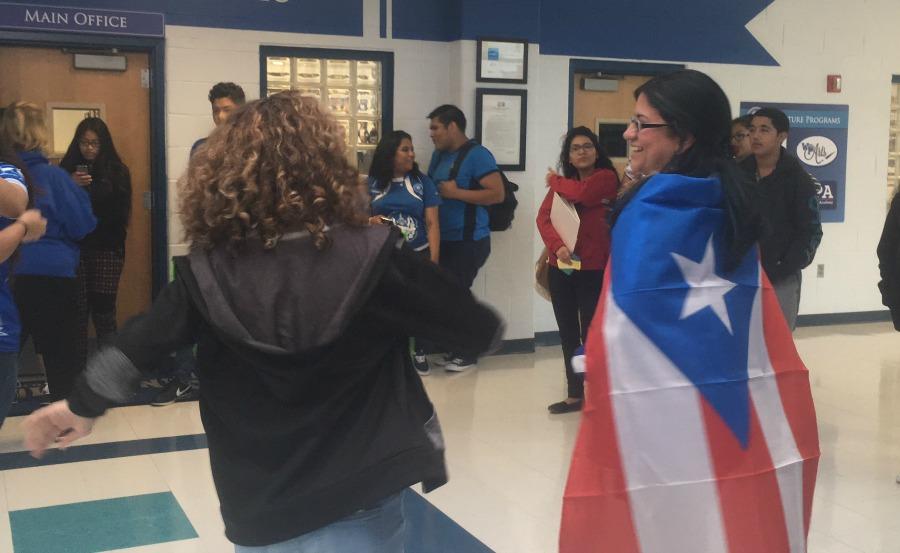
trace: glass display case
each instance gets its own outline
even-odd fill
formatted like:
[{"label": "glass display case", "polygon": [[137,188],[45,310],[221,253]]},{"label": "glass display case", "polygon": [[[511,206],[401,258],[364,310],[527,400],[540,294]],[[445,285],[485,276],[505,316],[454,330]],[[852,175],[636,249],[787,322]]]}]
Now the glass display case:
[{"label": "glass display case", "polygon": [[345,132],[348,159],[358,167],[362,173],[367,172],[376,146],[381,137],[382,117],[383,71],[382,62],[338,58],[286,57],[267,56],[265,89],[269,95],[286,90],[296,90],[305,96],[314,97],[325,105],[338,119]]}]

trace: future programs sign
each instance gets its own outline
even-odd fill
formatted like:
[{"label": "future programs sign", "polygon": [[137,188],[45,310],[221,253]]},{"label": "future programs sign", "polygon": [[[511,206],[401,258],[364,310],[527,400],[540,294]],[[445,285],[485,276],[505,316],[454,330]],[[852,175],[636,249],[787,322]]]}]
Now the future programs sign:
[{"label": "future programs sign", "polygon": [[822,222],[843,222],[846,193],[846,178],[849,105],[781,103],[777,102],[740,102],[740,114],[745,115],[763,107],[773,107],[782,110],[790,119],[790,130],[786,146],[787,152],[797,157],[803,166],[816,182],[818,203]]}]

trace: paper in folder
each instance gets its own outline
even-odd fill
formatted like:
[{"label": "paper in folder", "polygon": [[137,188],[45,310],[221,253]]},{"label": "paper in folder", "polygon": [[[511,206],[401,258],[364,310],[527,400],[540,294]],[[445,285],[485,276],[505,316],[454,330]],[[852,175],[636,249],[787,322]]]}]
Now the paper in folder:
[{"label": "paper in folder", "polygon": [[567,200],[561,197],[558,193],[554,193],[554,197],[551,209],[550,217],[552,225],[559,235],[570,252],[574,253],[580,224],[580,218],[574,205]]}]

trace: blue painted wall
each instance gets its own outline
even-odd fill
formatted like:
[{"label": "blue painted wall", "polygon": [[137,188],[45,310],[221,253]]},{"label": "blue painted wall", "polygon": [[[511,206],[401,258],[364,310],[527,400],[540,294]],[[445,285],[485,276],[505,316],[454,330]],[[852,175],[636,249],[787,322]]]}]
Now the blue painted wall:
[{"label": "blue painted wall", "polygon": [[744,26],[766,8],[774,0],[683,0],[676,2],[668,0],[584,0],[568,3],[542,0],[541,53],[548,54],[619,58],[763,65],[778,64]]},{"label": "blue painted wall", "polygon": [[363,36],[363,0],[291,0],[287,3],[258,0],[228,0],[224,1],[202,0],[41,0],[33,4],[133,11],[161,12],[166,15],[166,24],[207,27],[355,36]]},{"label": "blue painted wall", "polygon": [[387,0],[392,2],[392,38],[418,40],[441,41],[453,41],[461,39],[461,24],[462,4],[461,0]]},{"label": "blue painted wall", "polygon": [[541,35],[541,0],[462,0],[462,15],[461,32],[462,38],[472,40],[482,37],[493,37],[525,39],[532,43],[540,43]]},{"label": "blue painted wall", "polygon": [[[775,0],[579,0],[575,2],[546,0],[387,0],[392,2],[393,38],[447,42],[486,36],[521,38],[541,45],[541,53],[572,56],[763,65],[777,65],[776,61],[746,29],[745,25]],[[286,4],[269,0],[43,0],[40,4],[143,11],[164,12],[168,24],[352,36],[363,36],[363,0],[289,0]]]},{"label": "blue painted wall", "polygon": [[744,26],[775,0],[580,0],[576,2],[559,2],[555,0],[494,0],[490,2],[475,0],[393,0],[393,37],[423,40],[448,41],[489,36],[522,38],[541,44],[541,53],[574,56],[761,65],[778,65],[776,61]]}]

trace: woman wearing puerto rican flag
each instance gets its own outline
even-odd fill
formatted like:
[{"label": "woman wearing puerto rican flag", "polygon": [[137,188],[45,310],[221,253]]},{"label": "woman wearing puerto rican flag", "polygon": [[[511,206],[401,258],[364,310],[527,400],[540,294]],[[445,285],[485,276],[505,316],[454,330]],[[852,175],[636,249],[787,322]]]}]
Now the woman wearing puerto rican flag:
[{"label": "woman wearing puerto rican flag", "polygon": [[582,420],[565,493],[560,539],[560,553],[796,553],[805,552],[819,452],[817,429],[807,370],[797,353],[771,284],[760,266],[757,242],[761,229],[754,186],[741,175],[729,152],[731,120],[730,103],[721,88],[704,73],[687,70],[655,77],[636,90],[634,115],[624,135],[630,146],[630,168],[637,178],[623,193],[611,217],[611,251],[602,292],[585,346],[586,384]]}]

